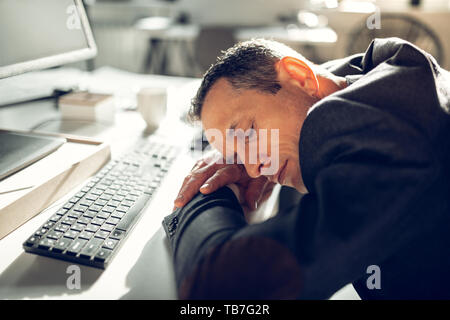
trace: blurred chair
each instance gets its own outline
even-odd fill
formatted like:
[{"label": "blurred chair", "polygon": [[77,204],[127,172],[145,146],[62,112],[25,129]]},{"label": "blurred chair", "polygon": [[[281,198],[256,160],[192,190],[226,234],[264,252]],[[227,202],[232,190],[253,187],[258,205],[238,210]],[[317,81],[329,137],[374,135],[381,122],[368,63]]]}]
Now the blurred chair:
[{"label": "blurred chair", "polygon": [[444,51],[440,40],[433,30],[422,22],[409,15],[399,14],[393,14],[381,13],[381,29],[369,29],[366,24],[366,20],[350,34],[347,50],[347,54],[350,55],[357,53],[365,52],[373,38],[398,37],[410,42],[429,53],[435,58],[441,66],[444,61]]},{"label": "blurred chair", "polygon": [[[167,75],[186,76],[197,76],[198,70],[192,46],[198,34],[198,26],[190,24],[180,23],[170,17],[162,17],[156,16],[141,19],[136,22],[135,27],[138,31],[146,37],[148,42],[148,47],[143,68],[144,73]],[[174,65],[176,65],[176,71],[172,70]]]},{"label": "blurred chair", "polygon": [[197,38],[195,42],[195,56],[197,63],[201,70],[201,73],[203,73],[214,63],[221,52],[233,46],[236,42],[234,35],[234,29],[225,27],[208,27],[204,26],[206,27],[202,27]]}]

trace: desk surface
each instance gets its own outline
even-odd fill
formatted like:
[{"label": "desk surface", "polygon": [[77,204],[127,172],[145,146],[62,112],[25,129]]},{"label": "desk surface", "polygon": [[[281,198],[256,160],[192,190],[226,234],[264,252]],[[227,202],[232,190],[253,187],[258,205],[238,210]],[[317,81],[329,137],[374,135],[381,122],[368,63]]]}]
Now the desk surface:
[{"label": "desk surface", "polygon": [[[86,299],[136,299],[140,298],[161,299],[172,299],[176,298],[171,259],[167,244],[167,239],[161,227],[161,222],[164,216],[170,213],[174,199],[182,178],[192,166],[194,160],[187,152],[177,160],[155,196],[138,223],[115,257],[113,262],[105,271],[80,265],[81,288],[70,290],[66,284],[70,275],[67,270],[71,263],[30,254],[24,252],[21,246],[24,240],[49,218],[79,187],[46,210],[29,221],[0,241],[0,298],[15,299],[29,298]],[[93,137],[109,142],[112,150],[112,157],[119,155],[139,139],[144,138],[145,123],[137,112],[119,111],[116,116],[116,122],[114,126],[73,121],[59,121],[59,114],[52,101],[41,101],[0,109],[0,127],[12,129],[29,129],[40,123],[39,131],[62,132]],[[193,132],[193,128],[183,124],[166,121],[157,134],[164,137],[169,133],[168,142],[175,141],[182,144]],[[169,130],[172,125],[177,125],[178,130]],[[175,110],[168,109],[168,115]]]},{"label": "desk surface", "polygon": [[[166,236],[161,226],[162,219],[171,212],[172,203],[185,176],[191,168],[195,160],[192,154],[184,152],[178,158],[150,204],[145,210],[140,220],[120,249],[111,264],[106,270],[102,270],[80,265],[81,289],[68,289],[67,282],[72,273],[67,273],[67,269],[72,263],[26,253],[22,249],[22,242],[41,225],[73,194],[77,192],[79,187],[46,210],[36,216],[0,241],[0,299],[177,299],[171,257]],[[59,113],[51,101],[41,101],[0,109],[0,128],[17,129],[30,129],[41,123],[39,130],[44,131],[69,133],[94,137],[111,143],[112,158],[122,153],[136,141],[144,137],[145,124],[138,113],[130,111],[119,111],[116,115],[116,122],[114,126],[107,126],[99,124],[58,121]],[[148,87],[152,82],[157,86],[162,83],[175,91],[169,91],[167,117],[156,134],[171,143],[187,145],[195,130],[179,120],[179,113],[187,107],[198,82],[191,79],[180,80],[168,77],[163,80],[160,76],[145,76],[140,75],[136,77],[142,79]],[[258,216],[265,218],[272,213],[277,204],[278,193],[274,192],[266,204],[259,209]],[[358,298],[353,289],[348,286],[336,294],[336,298],[345,299]]]}]

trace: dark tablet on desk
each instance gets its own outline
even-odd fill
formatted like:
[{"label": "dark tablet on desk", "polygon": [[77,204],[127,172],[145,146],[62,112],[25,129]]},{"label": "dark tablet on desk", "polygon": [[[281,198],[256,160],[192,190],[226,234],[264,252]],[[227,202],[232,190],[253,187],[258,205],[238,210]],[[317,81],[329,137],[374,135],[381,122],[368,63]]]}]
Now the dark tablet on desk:
[{"label": "dark tablet on desk", "polygon": [[4,131],[0,131],[0,180],[18,171],[50,154],[64,144],[66,140],[64,138],[56,137],[51,137],[29,134],[15,133]]}]

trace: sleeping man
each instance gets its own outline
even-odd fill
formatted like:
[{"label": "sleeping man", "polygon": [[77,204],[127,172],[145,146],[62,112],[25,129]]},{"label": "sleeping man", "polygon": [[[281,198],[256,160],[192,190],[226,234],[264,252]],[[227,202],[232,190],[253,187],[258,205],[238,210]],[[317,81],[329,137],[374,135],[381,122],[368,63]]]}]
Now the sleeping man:
[{"label": "sleeping man", "polygon": [[[200,120],[210,144],[216,151],[215,161],[200,160],[185,180],[175,203],[175,211],[163,221],[172,248],[179,297],[183,299],[326,299],[350,282],[364,299],[450,298],[450,114],[450,76],[430,55],[411,44],[398,38],[374,39],[365,53],[319,65],[314,64],[290,48],[274,41],[260,39],[239,43],[225,52],[205,74],[190,111],[191,119]],[[264,222],[253,224],[246,223],[244,211],[255,209],[270,194],[274,184],[292,187],[304,195],[298,204]],[[368,270],[378,271],[378,283],[372,284]]]}]

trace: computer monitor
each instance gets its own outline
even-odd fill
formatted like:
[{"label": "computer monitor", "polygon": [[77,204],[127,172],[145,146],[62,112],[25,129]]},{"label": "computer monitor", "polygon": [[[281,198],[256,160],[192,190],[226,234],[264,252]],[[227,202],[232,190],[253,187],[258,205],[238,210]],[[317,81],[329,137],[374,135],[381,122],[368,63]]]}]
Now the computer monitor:
[{"label": "computer monitor", "polygon": [[[31,71],[48,68],[91,58],[96,55],[97,50],[83,5],[81,0],[0,0],[0,79]],[[18,134],[13,132],[3,131],[0,134],[0,180],[10,175],[47,155],[62,145],[66,139],[42,137],[30,134]]]},{"label": "computer monitor", "polygon": [[53,67],[73,62],[89,59],[96,55],[97,50],[84,8],[81,0],[0,0],[0,79],[26,72]]}]

